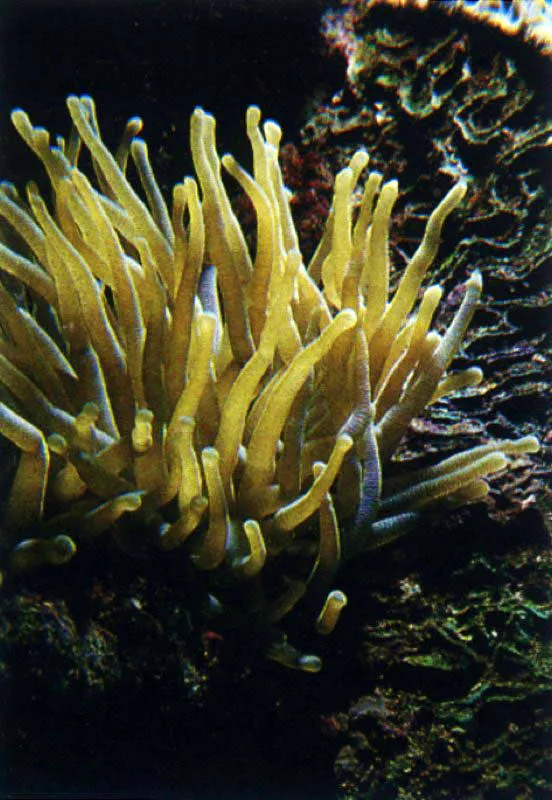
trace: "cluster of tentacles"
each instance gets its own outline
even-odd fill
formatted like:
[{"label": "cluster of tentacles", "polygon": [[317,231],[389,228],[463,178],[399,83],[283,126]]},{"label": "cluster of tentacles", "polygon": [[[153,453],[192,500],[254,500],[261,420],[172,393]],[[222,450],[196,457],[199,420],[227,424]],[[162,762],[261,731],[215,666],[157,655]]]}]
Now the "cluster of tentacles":
[{"label": "cluster of tentacles", "polygon": [[[67,103],[73,126],[70,136],[55,143],[20,110],[13,111],[13,124],[47,170],[53,195],[46,201],[33,183],[22,198],[10,183],[0,187],[0,268],[25,286],[26,303],[0,285],[0,432],[22,451],[5,509],[1,543],[7,565],[15,572],[72,559],[81,540],[115,531],[122,521],[152,546],[186,549],[196,569],[204,571],[213,595],[229,585],[252,600],[239,611],[270,629],[306,595],[319,632],[331,633],[347,598],[332,583],[341,561],[391,541],[413,527],[427,509],[481,500],[488,490],[484,477],[504,468],[509,454],[535,451],[535,438],[488,443],[401,478],[390,477],[390,461],[409,425],[431,402],[481,380],[480,369],[448,373],[482,292],[480,275],[473,273],[448,330],[441,334],[430,329],[442,293],[438,285],[421,290],[425,272],[435,258],[444,221],[466,194],[463,182],[453,186],[431,215],[422,241],[394,292],[390,293],[388,232],[398,186],[374,171],[358,186],[369,156],[360,150],[336,177],[333,205],[321,241],[309,265],[303,263],[278,160],[281,129],[269,120],[260,129],[260,109],[250,106],[246,118],[253,163],[251,175],[229,155],[217,156],[214,118],[197,108],[191,117],[191,148],[196,175],[176,185],[167,205],[153,176],[139,118],[130,119],[115,156],[103,144],[91,98],[69,97]],[[249,197],[257,217],[254,254],[250,252],[222,179],[222,166]],[[318,657],[301,655],[281,638],[268,654],[291,666],[311,671],[321,668]],[[78,166],[80,150],[86,148],[94,172],[89,178]],[[131,158],[142,191],[133,187],[126,173]]]}]

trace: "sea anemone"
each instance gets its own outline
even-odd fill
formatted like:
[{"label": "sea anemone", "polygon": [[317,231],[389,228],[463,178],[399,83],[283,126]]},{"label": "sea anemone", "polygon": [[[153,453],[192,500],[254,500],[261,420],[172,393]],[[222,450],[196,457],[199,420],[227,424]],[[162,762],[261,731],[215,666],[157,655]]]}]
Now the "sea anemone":
[{"label": "sea anemone", "polygon": [[[278,160],[281,129],[251,106],[245,123],[253,155],[252,174],[216,150],[214,117],[197,108],[191,118],[191,149],[196,176],[175,185],[169,209],[156,182],[137,117],[130,120],[115,156],[103,144],[92,99],[72,96],[67,102],[73,125],[70,137],[51,146],[49,134],[18,109],[11,116],[17,131],[44,164],[53,190],[50,205],[31,182],[23,199],[9,183],[0,188],[0,214],[4,220],[0,268],[26,287],[19,301],[0,283],[0,377],[5,402],[0,404],[0,432],[22,451],[6,504],[1,544],[12,572],[71,560],[81,540],[117,530],[121,520],[150,547],[185,549],[195,569],[202,572],[214,603],[245,622],[269,631],[303,598],[320,633],[332,632],[347,598],[333,586],[339,563],[390,542],[417,525],[423,514],[479,500],[489,491],[484,478],[506,466],[510,454],[536,451],[537,439],[493,441],[405,475],[393,476],[393,457],[412,420],[439,398],[481,381],[479,368],[448,373],[476,308],[482,288],[478,272],[468,278],[462,300],[447,330],[440,334],[430,328],[443,291],[438,285],[420,289],[439,246],[442,225],[467,192],[463,181],[454,185],[429,217],[425,233],[394,291],[390,291],[389,226],[399,187],[374,171],[359,185],[369,155],[359,150],[336,177],[333,203],[320,243],[308,266],[303,263]],[[252,254],[222,179],[222,167],[239,185],[254,206],[257,222]],[[318,671],[320,659],[300,653],[280,634],[270,637],[269,656],[299,670]],[[94,168],[92,180],[77,166],[84,145]],[[143,191],[138,193],[125,174],[130,154]]]}]

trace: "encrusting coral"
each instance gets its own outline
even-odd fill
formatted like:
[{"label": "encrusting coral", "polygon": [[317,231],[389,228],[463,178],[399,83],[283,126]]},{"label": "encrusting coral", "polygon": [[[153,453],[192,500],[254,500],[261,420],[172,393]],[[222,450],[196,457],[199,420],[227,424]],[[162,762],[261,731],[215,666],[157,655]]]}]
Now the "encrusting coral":
[{"label": "encrusting coral", "polygon": [[430,0],[379,0],[368,0],[365,6],[387,5],[398,8],[407,8],[412,7],[423,11],[431,8],[448,15],[454,19],[455,16],[464,16],[469,19],[486,24],[512,36],[518,36],[541,50],[545,56],[552,52],[552,3],[548,0]]},{"label": "encrusting coral", "polygon": [[[427,510],[477,501],[488,493],[485,477],[506,467],[509,455],[537,450],[535,437],[487,443],[405,476],[392,477],[392,457],[411,422],[432,401],[482,380],[478,368],[448,373],[481,295],[481,275],[472,273],[450,327],[440,335],[430,327],[442,294],[438,285],[421,290],[425,273],[436,256],[443,224],[467,192],[463,181],[452,187],[429,218],[424,236],[394,291],[390,291],[388,231],[399,186],[373,171],[358,185],[369,156],[360,150],[336,177],[333,204],[321,241],[308,266],[303,263],[278,160],[281,129],[250,106],[245,120],[253,155],[252,176],[229,155],[218,158],[213,117],[197,108],[191,117],[191,149],[197,180],[188,177],[174,187],[169,209],[155,180],[137,117],[130,120],[115,156],[101,140],[92,99],[69,97],[67,103],[73,124],[71,135],[52,146],[47,131],[34,127],[23,110],[11,114],[15,128],[45,166],[53,190],[50,209],[35,184],[28,184],[26,200],[9,184],[1,185],[0,204],[6,235],[0,246],[0,268],[26,285],[31,305],[18,304],[0,283],[0,375],[5,403],[0,404],[0,432],[22,451],[7,503],[1,544],[14,572],[71,559],[80,540],[117,529],[117,520],[126,514],[136,535],[165,550],[185,546],[196,569],[207,571],[206,584],[224,609],[228,584],[250,598],[234,613],[269,631],[306,595],[318,632],[331,633],[348,599],[332,586],[340,562],[389,542],[415,526]],[[222,166],[250,198],[257,220],[254,255],[250,251],[222,181]],[[320,659],[297,652],[282,635],[273,638],[267,655],[299,670],[318,671]],[[92,182],[77,165],[83,145],[88,151],[95,175]],[[130,155],[139,177],[145,201],[125,176]]]}]

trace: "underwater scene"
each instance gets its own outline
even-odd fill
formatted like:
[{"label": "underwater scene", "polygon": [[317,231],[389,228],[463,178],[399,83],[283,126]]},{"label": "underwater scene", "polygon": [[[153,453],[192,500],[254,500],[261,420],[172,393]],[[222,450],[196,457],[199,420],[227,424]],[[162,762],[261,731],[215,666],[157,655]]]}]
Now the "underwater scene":
[{"label": "underwater scene", "polygon": [[548,0],[0,0],[0,797],[18,799],[216,800],[540,800],[552,797],[551,322],[552,1]]}]

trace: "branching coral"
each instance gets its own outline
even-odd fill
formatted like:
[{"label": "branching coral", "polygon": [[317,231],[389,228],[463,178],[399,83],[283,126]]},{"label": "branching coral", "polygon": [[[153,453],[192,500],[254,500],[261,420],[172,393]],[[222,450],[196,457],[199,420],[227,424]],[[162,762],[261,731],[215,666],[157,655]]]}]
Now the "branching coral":
[{"label": "branching coral", "polygon": [[[217,156],[214,118],[197,108],[191,119],[191,149],[197,177],[175,185],[169,209],[153,176],[139,119],[130,120],[115,157],[102,142],[92,99],[70,97],[67,103],[74,127],[68,140],[51,145],[47,131],[33,126],[23,110],[12,112],[14,126],[45,167],[52,186],[51,209],[33,183],[24,200],[10,184],[1,186],[0,211],[17,249],[0,244],[0,268],[25,284],[33,304],[32,314],[1,288],[0,378],[8,397],[0,407],[0,432],[22,451],[7,505],[2,544],[15,571],[71,559],[80,540],[113,530],[122,515],[131,515],[136,536],[142,530],[152,544],[168,550],[184,546],[215,597],[224,601],[241,591],[248,599],[233,610],[247,623],[269,630],[304,597],[320,633],[331,633],[347,598],[331,586],[341,561],[391,541],[413,527],[428,508],[458,505],[483,498],[488,489],[484,477],[506,467],[508,454],[535,451],[536,439],[492,442],[402,478],[390,478],[392,456],[412,420],[436,399],[482,379],[477,367],[455,374],[447,371],[467,329],[481,293],[481,276],[473,273],[449,329],[440,334],[430,328],[442,292],[437,285],[421,290],[425,273],[436,256],[443,224],[465,195],[465,184],[455,184],[430,217],[423,239],[394,291],[389,288],[388,229],[399,186],[374,172],[358,185],[369,156],[360,150],[336,177],[334,202],[320,243],[308,267],[303,263],[278,160],[281,130],[254,107],[247,109],[247,133],[253,153],[253,172],[249,174],[229,155]],[[222,179],[222,166],[250,198],[257,217],[255,253],[251,254]],[[320,669],[318,657],[300,655],[282,636],[271,641],[270,657],[307,672]],[[89,152],[95,177],[92,182],[77,165],[83,145]],[[129,155],[135,164],[145,201],[125,176]]]}]

